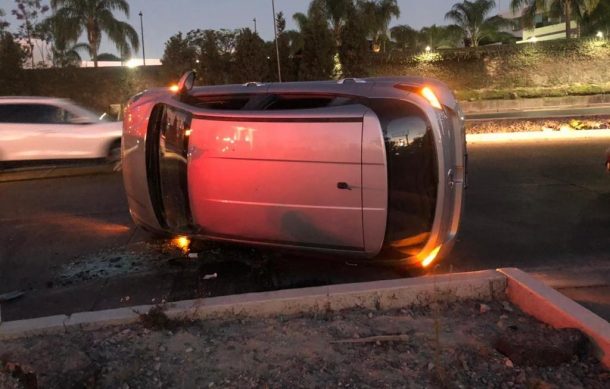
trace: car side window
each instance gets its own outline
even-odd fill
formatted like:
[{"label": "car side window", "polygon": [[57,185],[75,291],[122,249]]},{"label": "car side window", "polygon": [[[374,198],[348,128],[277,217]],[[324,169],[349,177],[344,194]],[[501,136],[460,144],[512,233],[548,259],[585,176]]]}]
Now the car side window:
[{"label": "car side window", "polygon": [[355,102],[353,98],[340,96],[328,96],[306,95],[277,95],[273,101],[265,107],[265,110],[285,110],[306,109],[310,109],[339,106],[352,104]]},{"label": "car side window", "polygon": [[0,122],[9,123],[17,123],[48,124],[60,124],[69,123],[74,115],[63,109],[57,106],[45,104],[4,104],[0,106]]},{"label": "car side window", "polygon": [[69,123],[69,113],[65,110],[59,107],[51,105],[38,104],[30,106],[30,114],[32,123],[48,124],[60,124]]}]

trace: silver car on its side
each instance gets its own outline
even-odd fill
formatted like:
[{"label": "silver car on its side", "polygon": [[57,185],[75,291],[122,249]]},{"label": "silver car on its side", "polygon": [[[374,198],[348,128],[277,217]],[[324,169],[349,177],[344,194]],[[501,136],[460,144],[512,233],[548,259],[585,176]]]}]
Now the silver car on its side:
[{"label": "silver car on its side", "polygon": [[123,134],[123,174],[131,215],[137,224],[149,230],[190,237],[323,251],[379,260],[403,261],[409,264],[426,267],[450,251],[457,233],[462,209],[466,174],[466,151],[463,116],[452,92],[437,80],[412,77],[349,79],[337,81],[231,85],[191,88],[193,74],[184,77],[176,92],[164,89],[146,91],[131,99],[126,110]]}]

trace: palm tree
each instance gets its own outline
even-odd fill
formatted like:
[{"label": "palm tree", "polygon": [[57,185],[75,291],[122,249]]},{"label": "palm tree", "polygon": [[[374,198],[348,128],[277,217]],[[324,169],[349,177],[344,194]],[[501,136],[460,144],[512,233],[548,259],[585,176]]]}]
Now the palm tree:
[{"label": "palm tree", "polygon": [[462,38],[462,29],[455,25],[443,26],[434,25],[422,28],[419,32],[418,37],[418,42],[421,48],[428,46],[432,49],[447,48],[452,48],[457,47]]},{"label": "palm tree", "polygon": [[51,5],[55,11],[54,19],[66,40],[77,40],[83,32],[86,32],[91,56],[96,68],[98,64],[98,55],[103,32],[114,43],[121,54],[128,53],[132,50],[138,50],[139,46],[138,34],[132,26],[125,22],[118,20],[114,17],[113,12],[118,11],[129,17],[129,5],[127,0],[51,0]]},{"label": "palm tree", "polygon": [[347,15],[351,7],[353,7],[353,0],[324,0],[325,5],[327,14],[331,29],[338,48],[341,43],[341,33],[346,23],[347,19]]},{"label": "palm tree", "polygon": [[602,32],[603,36],[607,38],[610,34],[610,0],[600,0],[599,4],[590,14],[586,15],[581,22],[582,24],[582,33],[591,36],[596,36],[600,32]]},{"label": "palm tree", "polygon": [[560,16],[564,19],[567,39],[571,39],[571,22],[573,18],[582,19],[593,12],[598,6],[601,0],[511,0],[511,7],[514,13],[524,7],[522,17],[523,22],[526,27],[534,27],[534,18],[537,13],[547,12],[553,16]]},{"label": "palm tree", "polygon": [[383,51],[385,51],[385,44],[388,39],[388,35],[389,24],[393,17],[399,18],[400,14],[400,9],[396,0],[359,0],[358,6],[363,15],[365,20],[368,20],[367,26],[374,44],[383,46]]},{"label": "palm tree", "polygon": [[445,19],[451,20],[462,29],[465,38],[470,41],[473,47],[478,47],[481,39],[491,37],[495,34],[497,34],[500,27],[508,23],[506,20],[498,16],[490,17],[486,17],[495,9],[496,5],[494,0],[465,0],[460,3],[454,4],[449,12],[446,12]]}]

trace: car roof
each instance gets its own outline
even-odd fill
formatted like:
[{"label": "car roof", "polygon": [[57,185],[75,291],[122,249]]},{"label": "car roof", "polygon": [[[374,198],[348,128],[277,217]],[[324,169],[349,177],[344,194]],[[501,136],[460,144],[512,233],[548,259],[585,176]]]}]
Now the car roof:
[{"label": "car roof", "polygon": [[349,78],[338,80],[312,81],[262,83],[254,82],[242,84],[236,84],[194,87],[191,94],[201,96],[223,94],[277,93],[313,93],[350,94],[356,96],[378,97],[385,96],[399,84],[416,88],[427,86],[432,88],[442,103],[452,108],[456,106],[455,97],[447,85],[436,79],[416,76],[397,76],[391,77]]}]

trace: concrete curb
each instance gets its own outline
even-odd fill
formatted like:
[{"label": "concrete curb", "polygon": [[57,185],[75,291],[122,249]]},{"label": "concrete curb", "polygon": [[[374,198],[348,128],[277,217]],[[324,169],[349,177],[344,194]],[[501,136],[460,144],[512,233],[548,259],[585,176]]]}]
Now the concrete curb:
[{"label": "concrete curb", "polygon": [[610,129],[602,130],[584,130],[562,131],[546,131],[524,132],[502,133],[467,134],[466,139],[469,144],[482,143],[526,142],[537,141],[563,140],[567,141],[571,140],[594,139],[610,139]]},{"label": "concrete curb", "polygon": [[[466,299],[490,300],[503,297],[506,286],[506,278],[495,270],[453,274],[404,279],[347,284],[237,295],[183,301],[165,304],[165,313],[168,317],[182,319],[198,319],[233,316],[246,317],[255,317],[304,313],[325,313],[330,310],[338,310],[355,307],[388,309],[414,305],[425,305],[435,301],[454,301]],[[149,311],[154,305],[144,305],[133,307],[46,317],[0,323],[0,340],[36,335],[66,332],[71,330],[92,329],[108,326],[133,323],[139,320],[139,315]]]},{"label": "concrete curb", "polygon": [[501,99],[473,101],[460,101],[460,104],[465,114],[490,113],[535,110],[548,109],[572,108],[585,107],[604,107],[610,105],[610,94],[596,94],[598,95],[576,96],[550,97],[535,98]]},{"label": "concrete curb", "polygon": [[509,299],[522,310],[539,320],[557,328],[578,328],[590,337],[598,348],[598,358],[606,367],[610,369],[610,323],[555,290],[551,288],[519,269],[514,268],[498,269],[498,271],[507,277],[507,286],[506,293]]},{"label": "concrete curb", "polygon": [[[259,317],[297,314],[301,313],[316,314],[356,307],[372,309],[389,309],[410,306],[422,306],[437,301],[450,302],[469,299],[475,299],[487,301],[505,297],[523,311],[556,328],[578,328],[590,337],[596,345],[599,359],[606,367],[610,369],[610,324],[588,310],[517,268],[501,269],[414,278],[328,286],[226,296],[203,299],[188,300],[165,304],[163,308],[168,317],[178,319],[200,319],[226,317]],[[66,315],[61,315],[0,323],[0,340],[12,339],[30,336],[94,329],[137,322],[141,314],[149,312],[153,305],[138,306]]]}]

